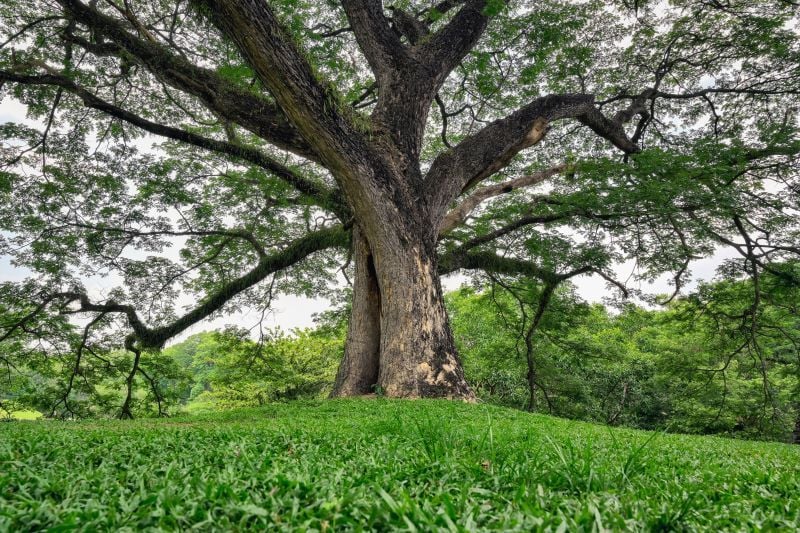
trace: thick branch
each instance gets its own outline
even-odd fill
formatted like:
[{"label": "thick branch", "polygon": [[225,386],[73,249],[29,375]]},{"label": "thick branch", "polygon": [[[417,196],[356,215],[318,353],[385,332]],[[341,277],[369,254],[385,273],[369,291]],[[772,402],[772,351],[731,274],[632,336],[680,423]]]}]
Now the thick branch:
[{"label": "thick branch", "polygon": [[628,139],[621,124],[604,116],[595,106],[594,97],[588,94],[567,94],[563,95],[550,95],[539,98],[505,118],[494,121],[475,134],[465,139],[453,149],[442,154],[434,161],[426,178],[427,195],[431,200],[435,209],[445,207],[463,191],[492,175],[507,165],[520,151],[537,143],[544,137],[548,124],[553,121],[568,118],[576,118],[588,125],[597,133],[627,153],[638,151],[638,147]]},{"label": "thick branch", "polygon": [[390,75],[391,71],[396,69],[398,63],[409,60],[408,52],[396,33],[392,31],[384,14],[381,0],[343,0],[342,5],[355,35],[357,41],[378,80],[384,79]]},{"label": "thick branch", "polygon": [[[229,301],[242,292],[254,286],[273,273],[287,268],[299,262],[314,253],[328,248],[348,246],[349,234],[340,226],[313,232],[299,239],[279,252],[261,257],[257,265],[249,272],[231,281],[209,296],[195,308],[169,324],[154,328],[148,327],[141,319],[132,306],[111,301],[104,303],[94,303],[85,293],[77,291],[60,292],[49,295],[35,309],[37,315],[49,304],[58,300],[68,303],[77,302],[79,306],[78,312],[120,313],[125,315],[137,341],[137,346],[143,349],[152,348],[160,348],[166,341],[219,310]],[[29,321],[36,316],[31,312],[24,320]]]},{"label": "thick branch", "polygon": [[[467,0],[458,12],[445,26],[435,33],[425,42],[419,46],[416,55],[424,60],[438,79],[443,81],[475,45],[487,26],[489,18],[484,12],[487,3],[486,0]],[[449,10],[454,2],[442,2]]]},{"label": "thick branch", "polygon": [[548,283],[557,283],[559,279],[557,275],[528,261],[510,257],[501,257],[491,252],[476,251],[467,253],[448,252],[439,257],[439,272],[441,276],[461,269],[470,270],[480,270],[503,274],[513,274],[530,276]]},{"label": "thick branch", "polygon": [[[142,64],[157,77],[175,88],[197,97],[217,114],[237,124],[276,146],[313,160],[318,160],[316,154],[289,123],[279,109],[272,103],[255,93],[237,88],[211,70],[197,66],[180,57],[161,45],[141,38],[128,31],[125,24],[77,0],[58,0],[77,21],[91,28],[96,33],[113,41],[120,49],[118,54],[133,58]],[[105,54],[110,51],[107,43],[104,47]]]},{"label": "thick branch", "polygon": [[373,120],[376,128],[387,134],[399,151],[398,165],[420,193],[424,187],[419,166],[419,159],[428,115],[435,96],[451,71],[473,46],[486,26],[487,18],[482,12],[486,0],[469,0],[446,26],[431,36],[421,36],[427,29],[426,24],[399,10],[395,10],[394,22],[400,32],[406,35],[414,46],[409,51],[414,60],[404,62],[388,74],[383,73],[380,79],[380,90],[378,102],[373,114]]},{"label": "thick branch", "polygon": [[549,285],[557,286],[563,282],[584,274],[596,274],[615,286],[625,298],[629,298],[629,291],[623,284],[596,267],[585,265],[561,274],[540,267],[529,261],[511,257],[501,257],[492,252],[477,251],[466,253],[461,253],[454,251],[442,255],[439,259],[439,275],[446,275],[461,269],[470,270],[479,270],[496,274],[519,275],[533,277]]},{"label": "thick branch", "polygon": [[351,119],[349,106],[341,104],[334,88],[319,81],[307,60],[284,29],[267,3],[260,0],[193,0],[209,9],[214,22],[237,46],[264,85],[269,89],[286,115],[318,153],[322,162],[332,173],[344,191],[354,212],[370,231],[383,232],[380,209],[387,204],[410,206],[419,200],[398,177],[394,146],[379,134],[371,143]]},{"label": "thick branch", "polygon": [[308,141],[321,149],[323,159],[340,164],[339,157],[335,152],[342,135],[353,133],[335,105],[336,96],[317,79],[311,66],[281,25],[275,14],[266,2],[255,0],[233,0],[224,2],[219,0],[196,0],[210,11],[212,20],[224,34],[234,41],[242,54],[261,80],[275,97],[279,105]]},{"label": "thick branch", "polygon": [[[369,166],[368,147],[364,137],[352,124],[345,108],[339,104],[335,90],[319,81],[303,53],[298,49],[267,3],[259,0],[193,0],[209,11],[213,21],[237,46],[264,85],[268,88],[285,114],[319,156],[321,161],[341,182],[351,200],[364,194],[364,172]],[[352,201],[356,206],[362,202]]]}]

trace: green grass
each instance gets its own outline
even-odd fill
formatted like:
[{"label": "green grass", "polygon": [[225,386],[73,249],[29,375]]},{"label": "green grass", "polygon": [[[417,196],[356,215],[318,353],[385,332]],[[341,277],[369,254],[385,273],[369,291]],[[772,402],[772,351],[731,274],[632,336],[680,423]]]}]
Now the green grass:
[{"label": "green grass", "polygon": [[800,446],[652,433],[614,429],[486,406],[440,401],[391,401],[381,399],[306,402],[164,420],[0,423],[0,530],[69,530],[213,529],[236,530],[267,527],[293,531],[365,529],[448,530],[688,530],[712,528],[718,530],[797,529],[800,525]]},{"label": "green grass", "polygon": [[[41,412],[30,410],[18,410],[10,412],[10,418],[17,420],[37,420],[43,417]],[[0,413],[3,417],[7,417],[9,413]]]}]

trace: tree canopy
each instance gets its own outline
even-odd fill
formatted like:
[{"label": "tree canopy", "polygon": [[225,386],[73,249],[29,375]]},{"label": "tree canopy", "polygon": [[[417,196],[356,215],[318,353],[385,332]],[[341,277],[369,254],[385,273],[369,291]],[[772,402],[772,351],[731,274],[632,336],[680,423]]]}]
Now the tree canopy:
[{"label": "tree canopy", "polygon": [[[209,0],[38,0],[4,2],[0,9],[0,97],[25,104],[30,121],[0,125],[0,252],[28,273],[26,280],[0,284],[0,359],[10,374],[23,365],[48,364],[62,375],[53,396],[52,414],[70,415],[70,399],[77,388],[92,389],[94,373],[113,377],[128,390],[119,412],[129,417],[132,383],[143,379],[158,399],[159,350],[170,339],[207,318],[244,308],[268,310],[278,293],[333,294],[340,271],[353,283],[352,317],[336,393],[361,395],[377,386],[392,396],[470,397],[444,308],[439,276],[464,270],[538,282],[550,290],[578,275],[593,275],[623,296],[632,295],[631,281],[671,276],[676,296],[691,278],[692,262],[725,245],[737,253],[720,271],[733,280],[748,276],[751,304],[739,317],[744,327],[758,322],[764,275],[792,286],[799,282],[796,269],[783,267],[799,254],[798,105],[800,70],[797,5],[785,0],[636,2],[487,0],[399,1]],[[115,287],[103,293],[91,289],[91,278],[108,278]],[[123,347],[130,356],[119,366],[107,357]],[[631,278],[618,279],[617,265],[636,265]],[[182,294],[196,302],[185,309],[175,304]]]}]

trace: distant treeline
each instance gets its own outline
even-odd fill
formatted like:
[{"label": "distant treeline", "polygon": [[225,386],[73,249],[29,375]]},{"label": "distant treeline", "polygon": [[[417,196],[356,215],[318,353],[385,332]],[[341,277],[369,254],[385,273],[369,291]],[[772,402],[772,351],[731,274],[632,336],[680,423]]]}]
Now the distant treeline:
[{"label": "distant treeline", "polygon": [[[640,428],[799,442],[800,436],[800,328],[797,288],[775,276],[763,276],[755,292],[752,279],[714,282],[702,286],[690,296],[648,309],[629,304],[613,307],[583,302],[568,283],[549,294],[536,283],[490,279],[448,294],[447,301],[454,332],[469,381],[481,401],[576,419]],[[316,327],[291,332],[267,331],[256,341],[249,331],[235,328],[199,333],[158,353],[147,354],[152,368],[159,369],[147,379],[137,377],[132,406],[137,416],[233,407],[312,397],[324,397],[329,394],[343,350],[348,311],[347,306],[318,315]],[[121,351],[103,355],[104,362],[88,358],[67,405],[75,416],[113,416],[125,391],[104,382],[104,378],[131,366],[131,355]],[[4,412],[34,408],[47,415],[63,387],[64,365],[53,357],[32,362],[24,371],[15,373],[2,398]]]}]

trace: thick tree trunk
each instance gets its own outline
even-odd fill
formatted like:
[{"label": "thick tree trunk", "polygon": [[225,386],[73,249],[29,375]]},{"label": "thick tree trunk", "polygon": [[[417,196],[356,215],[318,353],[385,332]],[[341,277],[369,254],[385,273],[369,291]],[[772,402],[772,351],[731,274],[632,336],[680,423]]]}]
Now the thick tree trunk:
[{"label": "thick tree trunk", "polygon": [[444,303],[433,247],[408,242],[412,239],[394,239],[369,245],[358,230],[354,238],[354,254],[356,274],[353,297],[353,306],[344,358],[340,367],[332,396],[353,396],[375,391],[390,397],[416,398],[427,397],[441,397],[474,400],[474,395],[465,380],[462,366],[455,347]]},{"label": "thick tree trunk", "polygon": [[413,246],[406,250],[391,254],[391,262],[378,269],[378,273],[381,289],[381,343],[379,385],[385,394],[392,397],[439,397],[460,398],[472,400],[474,396],[465,379],[462,366],[455,347],[445,307],[439,278],[434,258],[424,252],[422,247]]},{"label": "thick tree trunk", "polygon": [[354,265],[353,298],[351,316],[348,328],[344,357],[339,367],[334,388],[330,396],[356,396],[374,392],[377,384],[379,371],[381,298],[372,255],[368,244],[362,232],[356,226],[353,231],[353,259]]}]

